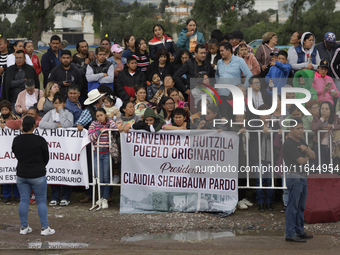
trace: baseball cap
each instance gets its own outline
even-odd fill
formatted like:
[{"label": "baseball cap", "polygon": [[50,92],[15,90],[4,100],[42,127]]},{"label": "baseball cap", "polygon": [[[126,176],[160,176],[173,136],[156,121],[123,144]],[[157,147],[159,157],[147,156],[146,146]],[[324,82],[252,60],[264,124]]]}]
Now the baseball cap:
[{"label": "baseball cap", "polygon": [[239,30],[234,30],[229,37],[231,39],[238,39],[243,40],[244,37],[242,32]]},{"label": "baseball cap", "polygon": [[278,52],[279,51],[270,53],[270,57],[271,56],[275,55],[278,56]]},{"label": "baseball cap", "polygon": [[320,61],[318,67],[324,67],[329,68],[329,62],[327,60],[323,59],[321,60]]},{"label": "baseball cap", "polygon": [[326,33],[324,38],[327,45],[328,46],[332,47],[334,46],[336,41],[336,37],[334,33],[332,32],[328,32]]},{"label": "baseball cap", "polygon": [[112,44],[111,50],[112,54],[114,52],[118,53],[123,51],[123,48],[118,44],[114,44],[113,46]]}]

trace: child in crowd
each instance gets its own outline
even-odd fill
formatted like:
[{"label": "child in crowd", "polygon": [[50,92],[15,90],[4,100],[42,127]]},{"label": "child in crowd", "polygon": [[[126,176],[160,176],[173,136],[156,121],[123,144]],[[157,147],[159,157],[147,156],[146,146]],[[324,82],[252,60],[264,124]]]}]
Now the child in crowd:
[{"label": "child in crowd", "polygon": [[117,126],[119,130],[120,133],[124,131],[126,134],[130,128],[131,128],[133,124],[141,120],[141,117],[135,114],[135,112],[134,103],[130,101],[124,101],[122,106],[120,108],[121,116],[116,119]]},{"label": "child in crowd", "polygon": [[338,98],[339,96],[339,92],[336,87],[336,86],[333,81],[333,79],[329,76],[327,74],[329,67],[329,62],[326,60],[322,59],[319,64],[312,85],[315,89],[317,92],[318,96],[318,100],[319,102],[324,101],[329,101],[334,106],[334,102],[333,98]]},{"label": "child in crowd", "polygon": [[[260,66],[258,62],[253,53],[248,52],[248,49],[246,44],[244,43],[242,43],[238,46],[237,51],[237,56],[238,56],[244,59],[248,67],[254,76],[255,75],[259,75],[261,72]],[[244,77],[243,73],[242,76],[243,77]]]},{"label": "child in crowd", "polygon": [[66,102],[66,98],[59,92],[57,92],[54,96],[53,100],[54,106],[55,108],[51,110],[46,114],[44,116],[40,122],[40,128],[45,129],[54,129],[62,127],[62,128],[66,128],[73,127],[73,120],[74,118],[72,113],[68,111],[65,107]]},{"label": "child in crowd", "polygon": [[145,39],[143,38],[137,38],[135,42],[135,51],[132,56],[137,60],[137,66],[142,72],[146,73],[147,70],[149,65],[150,65],[150,59],[149,54],[146,49],[147,49],[147,44]]},{"label": "child in crowd", "polygon": [[104,99],[104,108],[106,112],[108,117],[111,118],[115,119],[115,118],[120,116],[119,110],[116,106],[115,108],[116,100],[116,98],[112,95],[106,95]]},{"label": "child in crowd", "polygon": [[127,58],[127,62],[126,66],[123,71],[120,72],[118,76],[117,85],[117,92],[119,97],[124,101],[134,101],[135,94],[134,87],[136,85],[146,86],[146,80],[144,74],[138,69],[137,68],[137,60],[132,56],[131,56]]},{"label": "child in crowd", "polygon": [[163,84],[158,73],[155,72],[151,74],[151,79],[152,83],[147,86],[147,96],[146,100],[149,101],[154,97],[157,92],[163,85]]},{"label": "child in crowd", "polygon": [[178,107],[179,108],[175,108],[173,112],[174,117],[172,123],[165,125],[161,128],[164,130],[185,130],[190,129],[190,125],[188,120],[187,122],[186,119],[187,113],[185,109]]},{"label": "child in crowd", "polygon": [[132,128],[136,130],[145,130],[151,132],[158,132],[162,127],[165,123],[164,119],[159,116],[155,113],[153,109],[149,108],[147,108],[144,113],[143,120],[137,122],[132,125]]},{"label": "child in crowd", "polygon": [[[100,134],[103,133],[100,137],[99,144],[99,163],[100,183],[110,183],[110,155],[109,144],[110,144],[108,132],[102,132],[108,129],[116,129],[117,125],[111,118],[109,119],[106,112],[103,108],[98,108],[96,111],[96,120],[92,122],[89,128],[88,133],[89,138],[93,144],[95,149],[94,154],[94,168],[95,176],[98,177],[97,154],[97,141]],[[97,205],[101,206],[104,210],[108,208],[108,199],[110,188],[110,186],[101,186],[101,198],[97,201]],[[118,167],[114,171],[114,179],[118,177]]]},{"label": "child in crowd", "polygon": [[213,38],[208,41],[208,51],[206,55],[206,61],[210,62],[215,72],[217,69],[217,61],[222,58],[221,57],[219,50],[219,43],[217,39],[216,39]]},{"label": "child in crowd", "polygon": [[[312,85],[312,84],[314,80],[314,75],[315,77],[314,71],[310,70],[300,70],[295,73],[293,81],[293,86],[298,88],[302,88],[306,89],[310,91],[312,97],[310,98],[313,99],[318,100],[318,96],[317,92],[313,86]],[[295,93],[296,98],[305,98],[305,94],[303,93]]]},{"label": "child in crowd", "polygon": [[147,105],[146,104],[141,102],[142,103],[139,103],[135,105],[135,113],[136,115],[143,116],[145,111],[147,107]]},{"label": "child in crowd", "polygon": [[207,114],[202,116],[201,117],[197,127],[197,129],[217,129],[218,131],[219,132],[228,130],[228,126],[226,124],[220,125],[214,125],[214,119],[221,119],[225,119],[224,117],[222,118],[221,117],[219,113],[219,108],[213,104],[208,104],[207,109]]},{"label": "child in crowd", "polygon": [[[240,170],[241,166],[246,166],[246,153],[247,155],[246,146],[246,141],[248,137],[246,133],[246,127],[245,127],[247,119],[246,120],[246,115],[245,113],[242,115],[234,115],[233,120],[233,122],[238,123],[244,123],[244,125],[242,124],[231,124],[229,130],[231,131],[239,133],[239,168]],[[238,193],[239,201],[236,206],[241,210],[248,209],[248,207],[253,206],[253,203],[252,203],[246,198],[245,189],[238,189]],[[246,180],[247,176],[246,173],[239,171],[238,176],[238,185],[240,186],[244,186],[248,185]]]},{"label": "child in crowd", "polygon": [[[252,98],[253,106],[256,110],[257,109],[262,105],[264,104],[271,105],[271,98],[272,98],[268,93],[266,89],[262,86],[261,85],[260,78],[257,76],[252,76],[249,80],[249,87],[252,88]],[[248,114],[249,119],[252,119],[256,117],[253,113],[249,112],[249,116]],[[249,94],[248,97],[250,96]]]},{"label": "child in crowd", "polygon": [[[285,85],[287,84],[287,80],[291,69],[291,65],[287,63],[288,53],[285,51],[280,50],[277,55],[278,59],[277,61],[272,61],[270,64],[270,68],[268,73],[265,78],[266,82],[271,86],[271,84],[275,84],[273,85],[278,89],[278,93],[281,93],[281,88]],[[269,88],[267,90],[271,95],[271,92]]]},{"label": "child in crowd", "polygon": [[167,95],[172,98],[174,99],[175,103],[175,108],[180,107],[180,108],[184,108],[185,102],[181,101],[179,98],[179,91],[174,87],[167,89]]}]

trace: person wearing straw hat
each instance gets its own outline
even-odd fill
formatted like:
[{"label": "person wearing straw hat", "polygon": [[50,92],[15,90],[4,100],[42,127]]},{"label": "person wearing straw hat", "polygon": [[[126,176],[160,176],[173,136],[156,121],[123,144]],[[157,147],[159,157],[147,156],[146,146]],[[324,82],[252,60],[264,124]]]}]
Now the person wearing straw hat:
[{"label": "person wearing straw hat", "polygon": [[101,107],[103,103],[103,99],[102,98],[106,93],[101,95],[97,88],[95,89],[90,91],[87,95],[89,97],[85,100],[84,105],[88,105],[87,106],[82,113],[76,123],[76,126],[80,132],[85,128],[88,129],[92,121],[96,119],[96,115],[95,112],[97,108]]}]

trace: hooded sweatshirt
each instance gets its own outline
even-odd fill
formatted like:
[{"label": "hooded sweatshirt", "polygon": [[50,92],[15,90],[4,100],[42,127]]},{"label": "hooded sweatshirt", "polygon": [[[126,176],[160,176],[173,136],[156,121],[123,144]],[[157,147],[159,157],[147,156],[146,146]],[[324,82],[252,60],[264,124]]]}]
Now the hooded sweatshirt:
[{"label": "hooded sweatshirt", "polygon": [[[248,52],[247,56],[243,58],[245,61],[248,67],[254,76],[255,75],[259,75],[261,72],[260,64],[259,63],[255,57],[253,53],[250,53]],[[240,55],[237,56],[241,57]]]},{"label": "hooded sweatshirt", "polygon": [[289,75],[291,69],[291,65],[286,63],[283,64],[283,63],[277,61],[273,61],[275,62],[275,66],[271,66],[268,73],[265,78],[266,81],[269,85],[270,80],[273,80],[273,82],[275,86],[278,90],[278,93],[281,93],[281,88],[287,84],[288,75]]},{"label": "hooded sweatshirt", "polygon": [[[301,70],[297,72],[296,72],[294,76],[293,82],[293,86],[297,88],[302,88],[306,89],[310,91],[312,97],[310,98],[313,99],[318,100],[318,96],[317,92],[312,85],[312,84],[314,80],[314,72],[311,70]],[[297,99],[305,98],[305,94],[301,93],[295,93],[296,100]],[[300,84],[300,77],[303,77],[304,79],[304,83],[306,84]]]},{"label": "hooded sweatshirt", "polygon": [[309,49],[304,49],[303,46],[304,36],[305,38],[306,34],[310,34],[310,32],[306,32],[302,35],[301,40],[301,45],[297,46],[294,51],[289,52],[291,53],[288,57],[288,63],[292,66],[292,70],[296,70],[297,71],[302,69],[307,68],[308,63],[312,63],[313,67],[313,70],[317,70],[318,64],[320,61],[320,57],[318,52],[315,48],[315,36],[313,35],[314,40],[313,43],[312,47]]},{"label": "hooded sweatshirt", "polygon": [[[316,71],[314,81],[312,84],[312,85],[315,89],[317,91],[318,97],[318,101],[328,101],[332,103],[333,106],[334,104],[333,98],[330,94],[332,91],[333,90],[337,92],[337,95],[334,97],[339,97],[339,92],[336,87],[336,86],[331,77],[326,75],[324,78],[317,72]],[[324,91],[324,86],[328,83],[332,83],[331,87],[328,91]]]},{"label": "hooded sweatshirt", "polygon": [[191,38],[196,35],[197,36],[197,40],[198,44],[202,44],[202,46],[205,42],[204,39],[203,34],[197,31],[197,28],[195,31],[193,35],[189,37],[187,37],[188,30],[187,28],[183,28],[182,30],[183,31],[178,34],[178,39],[176,44],[178,48],[185,49],[189,50],[189,43]]},{"label": "hooded sweatshirt", "polygon": [[[144,113],[143,121],[139,121],[133,124],[132,127],[133,129],[138,130],[145,130],[151,132],[158,132],[162,127],[165,123],[164,119],[162,118],[154,112],[154,110],[150,108],[147,108]],[[151,117],[155,119],[155,120],[154,124],[150,125],[149,126],[146,122],[145,124],[145,120],[147,117]]]}]

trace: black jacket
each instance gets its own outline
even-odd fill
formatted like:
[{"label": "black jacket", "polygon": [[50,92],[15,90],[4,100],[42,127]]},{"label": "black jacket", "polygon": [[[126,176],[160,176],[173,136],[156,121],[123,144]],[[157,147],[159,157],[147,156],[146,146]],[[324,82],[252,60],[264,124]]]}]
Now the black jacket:
[{"label": "black jacket", "polygon": [[87,86],[87,82],[85,74],[86,74],[87,64],[85,63],[85,59],[87,58],[81,58],[76,55],[79,53],[73,55],[73,57],[72,63],[73,63],[77,66],[82,78],[82,88],[81,93],[85,95],[86,95],[88,91]]},{"label": "black jacket", "polygon": [[[55,55],[51,48],[49,48],[47,52],[42,56],[41,61],[41,65],[42,71],[44,78],[44,88],[46,87],[48,78],[50,73],[54,67],[56,67],[55,59]],[[60,48],[59,51],[58,56],[60,56],[61,52]]]},{"label": "black jacket", "polygon": [[[335,43],[335,44],[330,50],[326,48],[325,44],[324,46],[324,41],[321,42],[314,46],[316,47],[315,48],[319,53],[320,59],[322,59],[327,60],[330,64],[334,56],[335,52],[340,46],[339,44]],[[331,68],[328,68],[328,70],[327,75],[333,78],[334,78],[334,76],[331,70]]]},{"label": "black jacket", "polygon": [[[3,89],[1,97],[1,100],[9,100],[9,91],[11,84],[11,82],[14,78],[19,69],[18,68],[16,65],[16,64],[7,68],[5,73],[4,76],[3,85]],[[27,80],[28,79],[31,79],[35,81],[35,86],[38,90],[40,87],[40,82],[38,78],[35,70],[34,67],[31,66],[24,63],[23,67],[21,68],[25,71]]]},{"label": "black jacket", "polygon": [[159,67],[159,63],[156,61],[154,61],[154,62],[150,64],[146,73],[146,78],[151,82],[152,82],[152,78],[151,75],[155,72],[159,74],[161,81],[164,81],[164,77],[169,74],[173,76],[174,74],[173,65],[170,63],[168,63],[162,68]]},{"label": "black jacket", "polygon": [[134,86],[137,85],[141,85],[145,87],[146,89],[146,81],[144,73],[138,69],[137,69],[135,74],[132,76],[129,74],[127,66],[125,66],[123,71],[119,72],[119,74],[117,80],[117,91],[119,98],[123,101],[129,101],[130,97],[134,97]]},{"label": "black jacket", "polygon": [[48,78],[48,82],[52,81],[56,81],[56,82],[60,87],[60,93],[65,94],[63,95],[67,96],[68,89],[69,88],[64,86],[63,82],[68,80],[72,80],[72,84],[74,84],[78,85],[79,92],[80,91],[82,91],[82,79],[80,71],[78,69],[75,64],[71,63],[70,69],[66,70],[65,70],[63,66],[61,64],[52,69],[52,70]]},{"label": "black jacket", "polygon": [[[195,78],[197,74],[203,69],[199,67],[196,60],[194,59],[188,59],[182,66],[174,75],[175,85],[176,88],[183,93],[188,89],[190,89],[190,78]],[[210,62],[204,60],[203,64],[203,68],[210,78],[214,78],[215,74]],[[187,78],[187,86],[182,82],[181,78],[183,74],[186,74]]]}]

